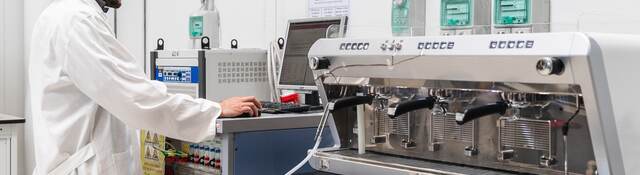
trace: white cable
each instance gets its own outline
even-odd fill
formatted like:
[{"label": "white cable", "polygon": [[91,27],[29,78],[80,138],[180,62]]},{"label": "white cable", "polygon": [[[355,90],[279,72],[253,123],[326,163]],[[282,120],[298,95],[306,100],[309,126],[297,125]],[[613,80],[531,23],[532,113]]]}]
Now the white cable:
[{"label": "white cable", "polygon": [[320,143],[323,137],[319,136],[312,149],[313,150],[310,150],[305,158],[306,159],[304,159],[292,169],[285,174],[286,175],[291,175],[297,171],[309,161],[312,155],[313,155],[316,153]]},{"label": "white cable", "polygon": [[276,40],[272,46],[274,50],[275,56],[272,60],[273,68],[273,73],[274,81],[273,85],[275,90],[275,97],[277,102],[280,102],[280,98],[281,92],[277,88],[278,83],[279,85],[280,69],[283,57],[282,54],[282,50],[279,46],[279,44]]},{"label": "white cable", "polygon": [[275,81],[272,73],[273,71],[272,59],[273,55],[272,44],[273,44],[272,42],[269,46],[269,49],[267,53],[267,73],[269,86],[271,102],[272,101],[274,100],[275,90],[273,84],[274,80]]},{"label": "white cable", "polygon": [[269,82],[269,86],[271,94],[271,101],[273,101],[278,102],[279,100],[280,93],[278,91],[277,86],[277,82],[276,82],[278,77],[277,70],[278,61],[280,58],[279,49],[276,42],[271,42],[269,45],[269,49],[267,55],[267,70]]},{"label": "white cable", "polygon": [[285,175],[290,175],[296,172],[310,160],[311,156],[315,154],[316,153],[320,143],[322,140],[322,136],[323,128],[325,127],[326,121],[329,115],[329,105],[327,104],[324,108],[323,114],[320,122],[316,132],[316,136],[314,137],[315,141],[314,147],[308,152],[306,157],[302,161],[289,171]]}]

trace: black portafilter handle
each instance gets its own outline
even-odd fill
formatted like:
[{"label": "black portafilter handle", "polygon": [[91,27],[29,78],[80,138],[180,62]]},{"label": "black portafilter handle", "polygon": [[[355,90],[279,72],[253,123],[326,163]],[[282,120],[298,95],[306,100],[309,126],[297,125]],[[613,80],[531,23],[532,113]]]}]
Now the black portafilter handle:
[{"label": "black portafilter handle", "polygon": [[395,107],[395,111],[389,111],[387,115],[391,118],[395,118],[406,113],[417,110],[427,108],[432,110],[437,100],[435,97],[421,97],[419,98],[413,100],[405,101],[404,101],[400,103]]},{"label": "black portafilter handle", "polygon": [[363,104],[371,104],[374,98],[373,96],[366,95],[364,96],[353,96],[345,97],[333,100],[332,104],[329,108],[329,110],[333,111],[338,110],[344,108],[350,107]]},{"label": "black portafilter handle", "polygon": [[504,115],[509,107],[508,103],[507,103],[503,101],[500,101],[495,103],[477,107],[471,108],[466,110],[463,117],[461,118],[456,118],[456,122],[458,125],[462,125],[470,121],[475,120],[482,117],[487,116],[494,114],[497,114]]}]

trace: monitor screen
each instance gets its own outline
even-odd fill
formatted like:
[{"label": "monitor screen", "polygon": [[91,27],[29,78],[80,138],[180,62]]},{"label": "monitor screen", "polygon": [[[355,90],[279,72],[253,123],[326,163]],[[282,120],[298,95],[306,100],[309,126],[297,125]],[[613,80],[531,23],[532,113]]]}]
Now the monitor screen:
[{"label": "monitor screen", "polygon": [[302,22],[290,22],[289,24],[288,33],[286,41],[285,51],[281,67],[279,83],[282,86],[294,87],[311,86],[315,86],[312,70],[308,67],[308,57],[307,55],[311,47],[318,39],[325,38],[328,34],[331,35],[331,31],[327,32],[328,28],[342,27],[343,21],[342,19],[336,19],[334,20],[329,20]]}]

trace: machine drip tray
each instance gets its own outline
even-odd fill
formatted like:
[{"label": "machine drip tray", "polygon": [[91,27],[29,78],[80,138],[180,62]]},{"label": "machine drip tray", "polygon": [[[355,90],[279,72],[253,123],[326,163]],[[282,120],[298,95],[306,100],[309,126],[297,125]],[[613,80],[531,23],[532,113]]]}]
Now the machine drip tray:
[{"label": "machine drip tray", "polygon": [[335,151],[317,152],[310,161],[311,166],[315,169],[328,172],[340,174],[368,174],[372,175],[379,174],[416,174],[420,175],[427,174],[444,174],[448,175],[459,174],[492,175],[502,175],[523,174],[518,173],[478,168],[432,161],[407,158],[370,152],[363,155],[357,154],[357,150],[345,149]]}]

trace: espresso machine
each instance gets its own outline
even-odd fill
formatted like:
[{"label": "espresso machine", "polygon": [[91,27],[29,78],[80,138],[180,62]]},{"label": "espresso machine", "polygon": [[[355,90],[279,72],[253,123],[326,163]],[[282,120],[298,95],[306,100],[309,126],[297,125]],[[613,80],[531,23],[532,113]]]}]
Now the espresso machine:
[{"label": "espresso machine", "polygon": [[310,151],[310,165],[317,170],[340,174],[577,174],[633,174],[640,171],[640,106],[640,93],[636,92],[640,82],[634,75],[639,75],[640,37],[628,35],[572,33],[544,33],[540,34],[408,37],[368,39],[347,38],[318,40],[309,51],[309,63],[314,72],[317,85],[326,109],[317,135],[322,135],[324,128],[330,131],[330,137],[337,137],[333,146]]}]

